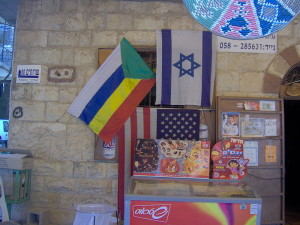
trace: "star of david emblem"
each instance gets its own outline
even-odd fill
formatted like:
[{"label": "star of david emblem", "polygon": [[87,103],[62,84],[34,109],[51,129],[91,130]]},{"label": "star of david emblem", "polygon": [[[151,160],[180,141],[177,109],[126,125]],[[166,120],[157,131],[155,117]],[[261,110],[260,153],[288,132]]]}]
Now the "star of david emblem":
[{"label": "star of david emblem", "polygon": [[[194,59],[194,53],[191,54],[187,56],[183,55],[185,54],[180,53],[180,60],[174,64],[172,65],[179,69],[180,75],[179,73],[179,77],[184,76],[186,74],[191,75],[189,76],[194,77],[194,70],[201,66],[201,65],[195,62]],[[188,62],[185,62],[186,61]],[[188,63],[189,62],[191,63]]]}]

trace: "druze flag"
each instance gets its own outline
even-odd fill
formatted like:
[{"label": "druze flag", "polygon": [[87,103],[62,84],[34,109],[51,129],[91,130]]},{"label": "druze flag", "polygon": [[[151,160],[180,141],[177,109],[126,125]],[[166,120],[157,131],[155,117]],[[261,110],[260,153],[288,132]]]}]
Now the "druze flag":
[{"label": "druze flag", "polygon": [[216,38],[210,31],[193,31],[171,30],[157,30],[157,66],[156,71],[157,75],[156,104],[175,105],[196,105],[204,107],[208,107],[211,106],[213,91],[215,76]]},{"label": "druze flag", "polygon": [[127,40],[124,37],[118,45],[107,59],[91,78],[77,96],[67,111],[71,114],[85,122],[103,141],[108,143],[115,135],[124,124],[128,118],[136,108],[141,101],[155,84],[155,75],[148,65],[144,61]]}]

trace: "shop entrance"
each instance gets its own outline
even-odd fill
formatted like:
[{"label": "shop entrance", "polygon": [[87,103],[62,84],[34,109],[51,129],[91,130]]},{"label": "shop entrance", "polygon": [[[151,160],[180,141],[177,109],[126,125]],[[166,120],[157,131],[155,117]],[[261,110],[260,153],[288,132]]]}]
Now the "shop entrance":
[{"label": "shop entrance", "polygon": [[300,117],[300,100],[299,99],[295,100],[284,100],[285,128],[285,155],[286,175],[285,188],[286,210],[295,210],[300,214],[300,202],[298,181],[299,177],[299,168],[300,150],[299,139]]}]

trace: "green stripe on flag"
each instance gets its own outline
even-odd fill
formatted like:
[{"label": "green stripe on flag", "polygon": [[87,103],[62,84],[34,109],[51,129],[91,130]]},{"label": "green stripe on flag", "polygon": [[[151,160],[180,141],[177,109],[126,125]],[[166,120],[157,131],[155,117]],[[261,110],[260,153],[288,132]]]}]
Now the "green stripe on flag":
[{"label": "green stripe on flag", "polygon": [[125,77],[127,78],[144,79],[152,79],[156,77],[156,76],[149,66],[141,57],[132,46],[128,41],[127,39],[123,38],[120,43],[121,49],[121,53],[122,65]]}]

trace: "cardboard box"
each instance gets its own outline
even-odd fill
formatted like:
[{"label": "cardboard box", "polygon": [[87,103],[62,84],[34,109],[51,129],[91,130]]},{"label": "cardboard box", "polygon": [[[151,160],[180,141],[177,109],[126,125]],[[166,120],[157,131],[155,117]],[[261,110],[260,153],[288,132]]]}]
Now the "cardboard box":
[{"label": "cardboard box", "polygon": [[0,147],[0,168],[7,169],[23,170],[28,169],[32,169],[33,161],[31,153],[29,150],[17,149],[11,149],[5,148],[1,149]]}]

